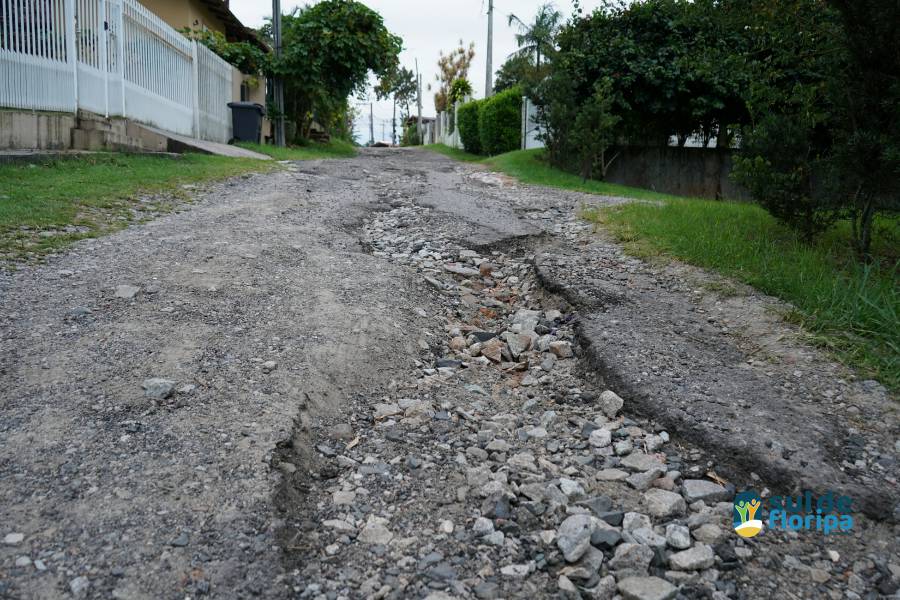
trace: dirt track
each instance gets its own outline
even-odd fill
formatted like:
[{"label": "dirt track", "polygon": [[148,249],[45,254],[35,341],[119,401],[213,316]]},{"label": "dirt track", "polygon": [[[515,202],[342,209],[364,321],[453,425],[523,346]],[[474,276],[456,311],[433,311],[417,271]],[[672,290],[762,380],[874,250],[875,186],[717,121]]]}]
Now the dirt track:
[{"label": "dirt track", "polygon": [[[583,573],[566,572],[557,538],[545,539],[581,500],[603,496],[624,513],[648,514],[648,487],[597,479],[629,456],[658,457],[677,495],[685,479],[704,479],[711,469],[735,484],[789,494],[799,485],[840,489],[860,500],[858,508],[887,517],[897,508],[897,406],[876,383],[855,381],[772,315],[777,303],[744,290],[721,297],[708,275],[682,266],[654,267],[629,258],[577,219],[579,204],[620,201],[526,187],[425,152],[382,150],[350,160],[297,163],[284,172],[217,184],[186,210],[73,248],[43,265],[0,276],[0,536],[14,535],[0,549],[0,598],[177,598],[207,594],[213,597],[420,597],[440,593],[456,597],[603,596],[630,575],[662,574],[687,597],[750,597],[760,580],[797,598],[893,593],[900,581],[896,526],[857,516],[855,535],[824,539],[818,534],[766,535],[745,546],[730,530],[729,493],[652,518],[663,545],[640,527],[617,525],[626,543],[653,549],[647,565],[623,565],[612,545]],[[540,330],[520,356],[494,364],[454,341],[476,330],[523,332],[520,310],[537,310]],[[714,548],[713,563],[686,569],[671,567],[664,526],[682,523],[693,531],[693,547]],[[608,387],[626,399],[622,417],[598,415],[597,400]],[[572,344],[577,354],[537,368],[557,350],[539,349],[537,335]],[[170,396],[149,399],[141,384],[155,377],[175,383]],[[563,491],[566,500],[522,495],[539,482]],[[616,447],[587,438],[598,427],[612,431]],[[478,283],[480,262],[497,263],[489,285]],[[473,538],[472,529],[488,513],[494,524]]]}]

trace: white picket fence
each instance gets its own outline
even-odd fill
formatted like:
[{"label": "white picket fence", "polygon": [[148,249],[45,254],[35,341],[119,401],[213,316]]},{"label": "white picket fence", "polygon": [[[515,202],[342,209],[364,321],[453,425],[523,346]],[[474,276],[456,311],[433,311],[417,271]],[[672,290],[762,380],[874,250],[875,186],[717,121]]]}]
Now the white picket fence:
[{"label": "white picket fence", "polygon": [[538,119],[538,110],[536,106],[527,96],[523,96],[522,101],[521,115],[522,119],[521,134],[521,150],[541,148],[545,147],[543,139],[544,129]]},{"label": "white picket fence", "polygon": [[227,104],[232,98],[232,66],[201,45],[187,39],[135,0],[0,0],[0,107],[61,112],[75,112],[80,109],[107,116],[121,116],[172,132],[225,143],[231,138],[231,124]]},{"label": "white picket fence", "polygon": [[435,137],[438,143],[454,148],[462,149],[463,148],[458,129],[456,125],[458,118],[458,110],[459,104],[453,104],[447,111],[437,112]]}]

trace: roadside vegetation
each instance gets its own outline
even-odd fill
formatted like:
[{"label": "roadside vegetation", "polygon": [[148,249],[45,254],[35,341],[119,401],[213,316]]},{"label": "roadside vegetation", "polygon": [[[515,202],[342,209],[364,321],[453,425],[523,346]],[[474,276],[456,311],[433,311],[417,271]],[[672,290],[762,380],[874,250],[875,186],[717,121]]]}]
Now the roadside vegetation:
[{"label": "roadside vegetation", "polygon": [[873,260],[867,264],[854,260],[849,252],[851,224],[846,220],[838,224],[811,244],[805,242],[800,234],[781,223],[756,204],[692,199],[668,199],[660,203],[631,203],[610,208],[585,210],[584,217],[610,230],[629,253],[642,257],[670,257],[723,274],[790,303],[794,308],[786,318],[800,325],[813,336],[813,341],[831,351],[846,364],[855,368],[865,377],[875,378],[894,391],[900,391],[900,291],[897,284],[900,273],[900,229],[896,220],[880,219],[873,224],[877,234],[872,250]]},{"label": "roadside vegetation", "polygon": [[283,147],[278,147],[273,145],[242,142],[236,144],[240,147],[270,156],[276,160],[309,160],[335,158],[348,158],[356,155],[356,148],[351,142],[339,139],[333,139],[327,143],[308,142],[304,145],[294,145]]},{"label": "roadside vegetation", "polygon": [[893,391],[900,391],[900,246],[900,224],[895,220],[880,217],[874,224],[873,260],[868,263],[858,262],[848,250],[851,243],[850,221],[841,221],[811,244],[756,204],[685,198],[583,178],[549,165],[542,150],[516,151],[488,158],[438,144],[425,147],[458,160],[481,163],[526,183],[594,194],[648,200],[606,208],[585,208],[583,217],[611,232],[629,253],[642,258],[675,259],[718,272],[791,304],[795,309],[785,317],[809,331],[814,341],[865,376],[877,379]]},{"label": "roadside vegetation", "polygon": [[37,258],[75,241],[111,232],[153,215],[169,211],[188,199],[187,191],[181,186],[205,183],[252,172],[269,170],[278,166],[273,162],[194,154],[171,157],[111,154],[88,155],[49,161],[39,164],[0,164],[0,260],[17,260]]},{"label": "roadside vegetation", "polygon": [[675,196],[660,193],[649,190],[590,179],[584,179],[579,176],[554,167],[547,162],[545,151],[538,149],[513,151],[491,157],[480,156],[441,144],[431,144],[424,148],[464,162],[478,162],[527,184],[538,185],[593,194],[648,200],[675,199]]}]

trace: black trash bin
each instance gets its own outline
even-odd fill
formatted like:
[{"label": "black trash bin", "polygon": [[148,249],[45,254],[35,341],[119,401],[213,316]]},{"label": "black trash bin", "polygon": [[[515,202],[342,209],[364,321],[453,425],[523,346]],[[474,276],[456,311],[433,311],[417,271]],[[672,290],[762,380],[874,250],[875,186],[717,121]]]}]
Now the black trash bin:
[{"label": "black trash bin", "polygon": [[247,102],[232,102],[227,105],[232,110],[233,136],[233,140],[260,143],[262,123],[262,118],[265,114],[265,110],[263,106],[257,103]]}]

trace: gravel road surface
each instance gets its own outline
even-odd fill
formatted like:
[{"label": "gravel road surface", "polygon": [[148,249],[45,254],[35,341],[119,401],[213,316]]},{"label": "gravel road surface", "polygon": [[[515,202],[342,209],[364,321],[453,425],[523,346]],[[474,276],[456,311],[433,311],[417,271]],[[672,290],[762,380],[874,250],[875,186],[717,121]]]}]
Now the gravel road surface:
[{"label": "gravel road surface", "polygon": [[[897,403],[877,382],[859,380],[813,347],[778,315],[786,308],[772,299],[685,265],[653,265],[631,258],[577,216],[582,205],[610,205],[625,201],[518,185],[504,177],[421,150],[378,149],[352,159],[292,163],[273,175],[243,177],[206,187],[184,209],[107,237],[81,242],[44,263],[0,275],[0,598],[434,598],[890,598],[900,587]],[[854,498],[853,529],[845,534],[769,529],[749,540],[732,531],[733,494],[752,487],[764,497],[834,490]]]}]

